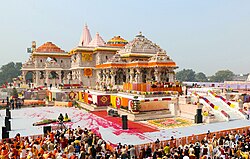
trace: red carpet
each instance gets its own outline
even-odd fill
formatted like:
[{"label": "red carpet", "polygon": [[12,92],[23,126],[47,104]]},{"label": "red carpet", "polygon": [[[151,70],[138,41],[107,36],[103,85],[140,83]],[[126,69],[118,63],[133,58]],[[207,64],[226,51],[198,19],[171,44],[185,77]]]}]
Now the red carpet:
[{"label": "red carpet", "polygon": [[[152,132],[159,131],[155,128],[153,128],[146,125],[145,124],[131,121],[128,121],[128,126],[129,130],[131,130],[135,132],[142,133],[148,132]],[[95,112],[91,112],[91,113],[96,115],[113,123],[120,125],[122,128],[122,118],[118,117],[112,117],[107,115],[107,111],[93,111]]]}]

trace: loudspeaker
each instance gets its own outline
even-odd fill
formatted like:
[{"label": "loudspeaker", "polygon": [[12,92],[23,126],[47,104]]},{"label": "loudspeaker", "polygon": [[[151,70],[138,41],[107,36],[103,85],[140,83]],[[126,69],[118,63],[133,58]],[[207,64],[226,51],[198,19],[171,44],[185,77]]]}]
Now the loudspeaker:
[{"label": "loudspeaker", "polygon": [[5,126],[8,132],[9,131],[11,130],[11,124],[9,120],[9,117],[7,115],[5,118]]},{"label": "loudspeaker", "polygon": [[202,111],[202,109],[197,109],[197,115],[201,115]]},{"label": "loudspeaker", "polygon": [[127,115],[122,115],[122,129],[124,130],[128,129],[128,122]]},{"label": "loudspeaker", "polygon": [[201,123],[202,123],[202,114],[201,116],[202,109],[197,109],[197,114],[195,116],[195,123],[198,123],[196,124]]},{"label": "loudspeaker", "polygon": [[47,134],[48,131],[51,132],[51,126],[44,126],[43,129],[43,133],[46,134]]},{"label": "loudspeaker", "polygon": [[9,107],[6,107],[6,116],[8,116],[11,120],[11,113]]},{"label": "loudspeaker", "polygon": [[2,139],[9,138],[9,132],[8,132],[6,127],[3,126],[2,129]]}]

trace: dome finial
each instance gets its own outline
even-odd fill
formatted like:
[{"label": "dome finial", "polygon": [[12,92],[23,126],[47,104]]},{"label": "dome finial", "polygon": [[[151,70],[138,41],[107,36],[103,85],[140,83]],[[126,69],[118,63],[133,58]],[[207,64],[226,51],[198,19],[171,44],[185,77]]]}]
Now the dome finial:
[{"label": "dome finial", "polygon": [[141,30],[139,33],[139,34],[136,35],[136,37],[144,37],[142,34]]}]

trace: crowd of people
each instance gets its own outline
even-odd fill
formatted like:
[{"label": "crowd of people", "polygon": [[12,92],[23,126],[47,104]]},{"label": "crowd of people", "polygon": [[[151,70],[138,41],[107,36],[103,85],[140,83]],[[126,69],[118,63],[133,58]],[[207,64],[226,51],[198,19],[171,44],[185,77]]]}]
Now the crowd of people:
[{"label": "crowd of people", "polygon": [[250,141],[250,131],[244,132],[240,134],[235,131],[218,138],[213,133],[208,133],[206,137],[201,141],[184,145],[173,145],[166,143],[166,145],[162,145],[159,140],[153,143],[143,146],[123,145],[120,143],[112,147],[90,130],[78,127],[75,129],[55,130],[50,132],[48,131],[45,135],[34,138],[28,137],[22,138],[19,133],[13,138],[9,139],[5,139],[0,142],[0,159],[79,159],[125,159],[129,158],[133,159],[137,158],[142,159],[148,158],[153,159],[162,159],[166,158],[183,159],[215,159],[221,159],[240,158],[249,159]]},{"label": "crowd of people", "polygon": [[233,159],[231,158],[240,159],[246,159],[250,158],[249,156],[250,146],[250,131],[244,132],[242,134],[235,131],[220,137],[218,139],[215,134],[208,133],[206,137],[200,141],[193,143],[182,145],[171,145],[167,144],[161,147],[159,144],[160,142],[159,140],[155,142],[155,147],[153,153],[150,145],[146,147],[142,147],[138,155],[140,159],[151,157],[154,159],[164,158],[169,159],[167,158],[182,159]]}]

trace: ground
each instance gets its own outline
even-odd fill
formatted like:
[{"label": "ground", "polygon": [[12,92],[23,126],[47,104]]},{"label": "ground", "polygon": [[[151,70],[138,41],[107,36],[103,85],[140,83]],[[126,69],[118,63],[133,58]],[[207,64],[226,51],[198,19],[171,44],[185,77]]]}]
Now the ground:
[{"label": "ground", "polygon": [[[140,123],[128,122],[129,130],[122,130],[121,122],[121,118],[115,117],[117,118],[108,117],[104,112],[100,112],[90,113],[84,110],[81,110],[77,108],[53,107],[34,107],[32,108],[24,108],[16,110],[11,110],[12,116],[11,123],[12,131],[10,131],[10,137],[14,137],[18,132],[23,136],[43,134],[43,126],[33,126],[32,124],[36,122],[47,118],[52,119],[57,119],[61,112],[64,116],[66,112],[73,121],[66,124],[67,127],[76,128],[77,126],[86,127],[93,130],[98,134],[105,140],[112,144],[116,144],[120,142],[124,144],[142,144],[156,141],[157,138],[161,140],[166,140],[171,138],[171,136],[177,138],[185,136],[189,136],[197,134],[206,133],[209,129],[211,132],[216,131],[225,130],[225,129],[249,126],[249,120],[237,120],[228,122],[209,124],[203,124],[188,126],[190,123],[186,123],[186,121],[183,122],[187,124],[181,125],[182,127],[175,128],[171,129],[166,127],[166,128],[157,129],[156,127],[152,127],[144,124],[148,122]],[[0,110],[0,120],[2,120],[0,127],[4,125],[5,110]],[[164,121],[160,121],[168,125],[174,124],[168,120]],[[57,126],[57,124],[53,124],[52,126]],[[159,121],[155,120],[156,124]]]}]

